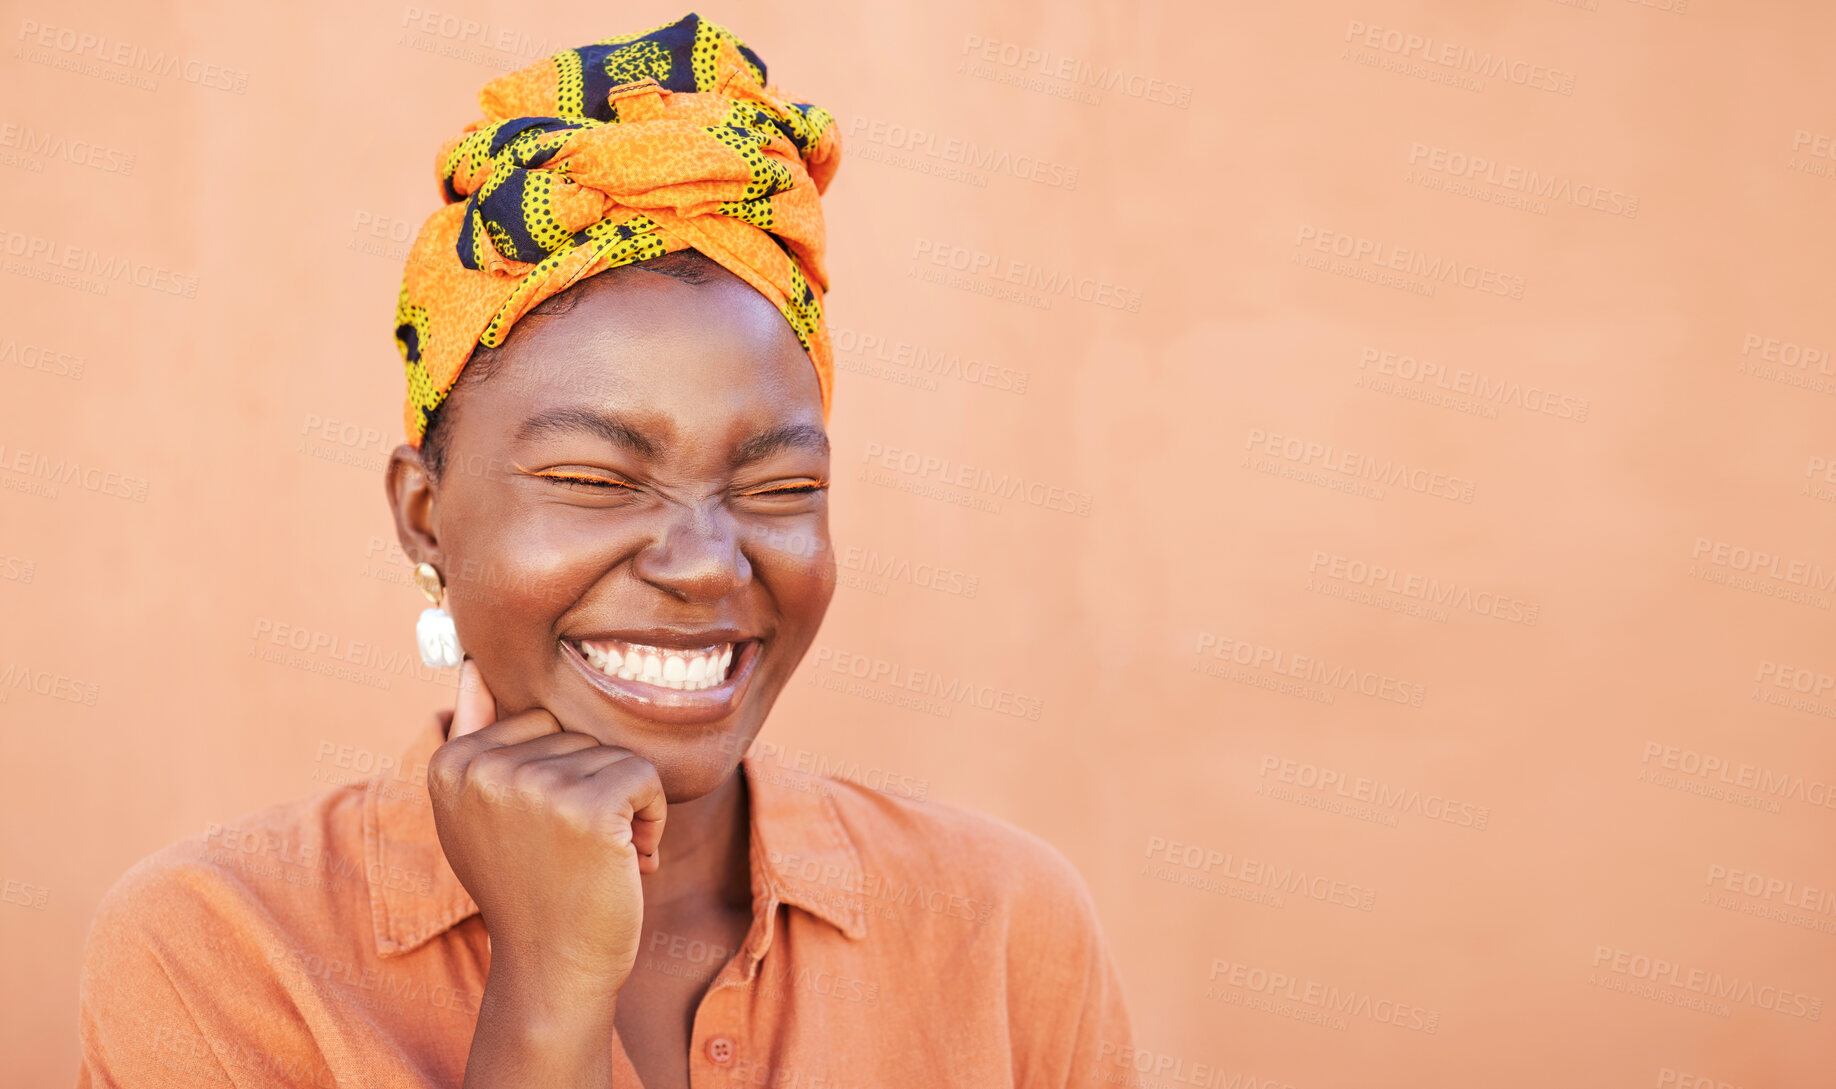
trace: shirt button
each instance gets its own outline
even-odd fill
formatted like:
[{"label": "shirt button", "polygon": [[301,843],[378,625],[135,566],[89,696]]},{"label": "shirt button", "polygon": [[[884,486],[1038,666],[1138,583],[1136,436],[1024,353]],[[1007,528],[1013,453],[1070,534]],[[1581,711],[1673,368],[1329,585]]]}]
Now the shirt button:
[{"label": "shirt button", "polygon": [[709,1060],[717,1065],[725,1066],[732,1062],[734,1054],[734,1041],[730,1036],[719,1035],[710,1038],[707,1043],[706,1050]]}]

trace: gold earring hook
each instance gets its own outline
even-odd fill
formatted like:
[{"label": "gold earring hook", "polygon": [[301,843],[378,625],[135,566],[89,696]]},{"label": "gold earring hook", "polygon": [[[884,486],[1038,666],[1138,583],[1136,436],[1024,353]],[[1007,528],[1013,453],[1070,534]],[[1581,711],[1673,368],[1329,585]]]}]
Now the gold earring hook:
[{"label": "gold earring hook", "polygon": [[421,562],[414,568],[413,577],[417,586],[433,605],[438,608],[443,608],[445,592],[443,581],[437,569],[427,562]]}]

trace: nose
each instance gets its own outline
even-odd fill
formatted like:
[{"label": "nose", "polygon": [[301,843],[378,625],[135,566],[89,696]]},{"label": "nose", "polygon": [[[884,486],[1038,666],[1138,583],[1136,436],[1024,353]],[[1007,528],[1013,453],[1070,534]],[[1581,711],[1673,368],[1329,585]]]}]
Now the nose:
[{"label": "nose", "polygon": [[741,589],[751,580],[751,566],[741,549],[732,515],[719,503],[670,504],[652,541],[636,555],[633,566],[638,577],[688,604],[716,603]]}]

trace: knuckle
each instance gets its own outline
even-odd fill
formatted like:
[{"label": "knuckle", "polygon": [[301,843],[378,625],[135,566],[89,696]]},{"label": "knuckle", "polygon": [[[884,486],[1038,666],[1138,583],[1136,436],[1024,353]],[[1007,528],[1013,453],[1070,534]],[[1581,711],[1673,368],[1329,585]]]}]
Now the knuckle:
[{"label": "knuckle", "polygon": [[516,766],[510,769],[507,776],[507,784],[520,789],[551,785],[556,782],[555,770],[549,761],[531,761]]},{"label": "knuckle", "polygon": [[462,785],[464,768],[453,755],[442,749],[431,758],[428,765],[428,779],[431,791],[438,795],[451,795],[457,792]]},{"label": "knuckle", "polygon": [[463,775],[464,785],[469,788],[480,790],[495,788],[501,784],[511,769],[511,762],[505,758],[505,749],[499,748],[485,751],[475,756],[467,763]]},{"label": "knuckle", "polygon": [[519,808],[537,810],[544,808],[544,800],[557,792],[565,783],[565,775],[545,762],[524,764],[513,770],[503,785],[506,798]]},{"label": "knuckle", "polygon": [[616,770],[622,782],[626,784],[627,789],[636,789],[660,783],[660,775],[656,768],[648,759],[633,754],[618,763]]},{"label": "knuckle", "polygon": [[570,832],[581,835],[598,835],[604,832],[603,819],[597,808],[576,797],[561,797],[551,808],[552,817]]}]

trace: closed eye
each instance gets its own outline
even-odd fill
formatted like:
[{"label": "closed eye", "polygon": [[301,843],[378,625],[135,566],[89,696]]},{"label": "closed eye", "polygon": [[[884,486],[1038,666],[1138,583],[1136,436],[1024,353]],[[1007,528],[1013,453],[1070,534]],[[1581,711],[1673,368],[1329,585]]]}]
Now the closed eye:
[{"label": "closed eye", "polygon": [[809,494],[828,489],[828,481],[779,485],[741,493],[745,497],[773,496],[783,496]]},{"label": "closed eye", "polygon": [[582,474],[550,471],[530,471],[518,465],[518,470],[530,476],[549,480],[565,486],[574,487],[583,487],[602,491],[621,490],[635,490],[632,485],[615,478],[594,476]]}]

